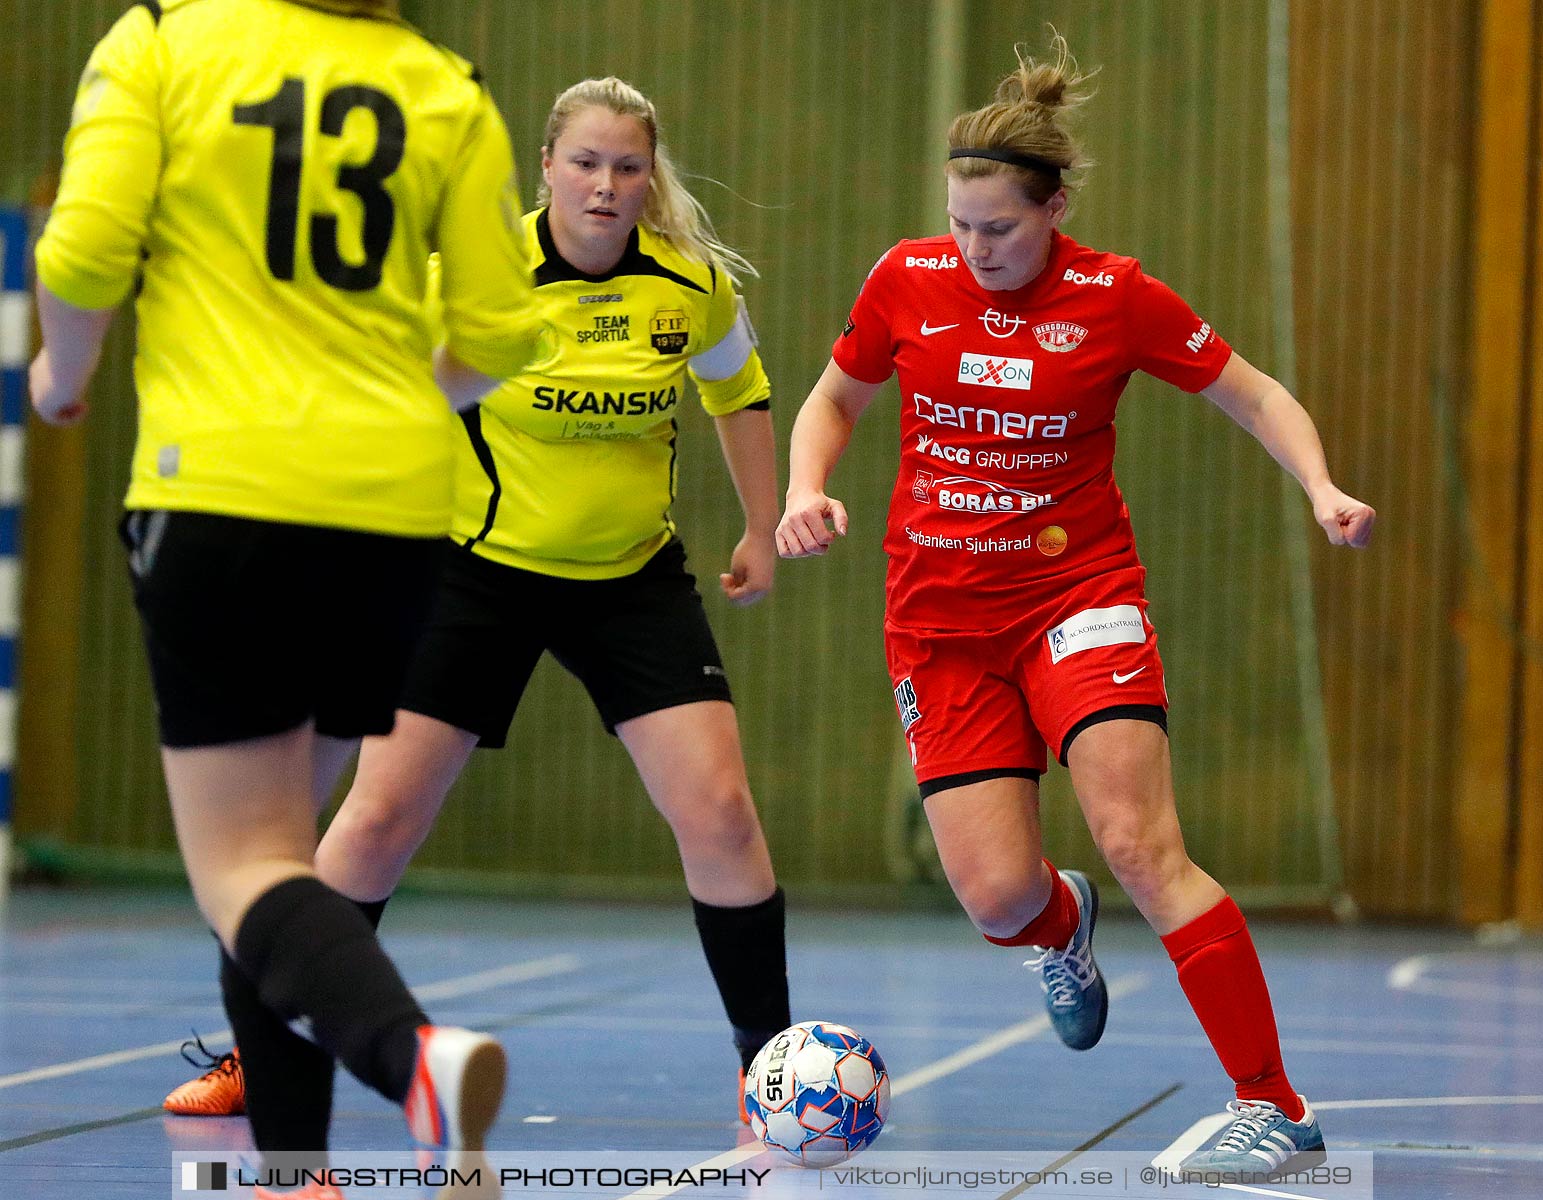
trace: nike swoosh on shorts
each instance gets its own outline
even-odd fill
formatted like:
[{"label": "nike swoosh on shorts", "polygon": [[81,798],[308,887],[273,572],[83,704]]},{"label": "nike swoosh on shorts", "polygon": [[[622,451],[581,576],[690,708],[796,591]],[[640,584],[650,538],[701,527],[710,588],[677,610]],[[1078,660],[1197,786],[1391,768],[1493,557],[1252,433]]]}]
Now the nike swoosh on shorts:
[{"label": "nike swoosh on shorts", "polygon": [[1114,684],[1123,684],[1136,676],[1147,668],[1143,666],[1123,675],[1118,672],[1113,673],[1112,677]]}]

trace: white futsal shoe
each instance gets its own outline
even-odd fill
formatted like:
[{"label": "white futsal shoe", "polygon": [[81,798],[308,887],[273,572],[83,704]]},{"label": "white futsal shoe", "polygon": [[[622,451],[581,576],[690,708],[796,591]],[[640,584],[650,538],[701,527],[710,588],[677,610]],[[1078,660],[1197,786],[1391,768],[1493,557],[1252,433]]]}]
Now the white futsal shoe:
[{"label": "white futsal shoe", "polygon": [[417,1030],[419,1049],[404,1109],[410,1132],[419,1143],[429,1147],[480,1151],[497,1116],[504,1091],[507,1063],[503,1048],[493,1037],[461,1028],[424,1025]]}]

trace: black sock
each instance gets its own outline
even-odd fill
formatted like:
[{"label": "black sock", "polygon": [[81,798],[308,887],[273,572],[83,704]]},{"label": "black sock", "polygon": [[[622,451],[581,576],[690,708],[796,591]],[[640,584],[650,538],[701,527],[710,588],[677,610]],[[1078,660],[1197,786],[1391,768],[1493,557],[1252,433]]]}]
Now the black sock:
[{"label": "black sock", "polygon": [[364,914],[374,930],[378,931],[383,915],[384,910],[390,900],[390,894],[386,897],[375,901],[367,901],[353,900],[354,905]]},{"label": "black sock", "polygon": [[359,907],[312,876],[300,876],[276,885],[253,902],[237,930],[233,958],[255,987],[263,1005],[284,1021],[307,1017],[316,1040],[360,1080],[398,1104],[406,1097],[417,1052],[416,1028],[428,1021],[378,942],[369,921]]},{"label": "black sock", "polygon": [[226,952],[221,951],[220,982],[225,1008],[240,1052],[247,1102],[247,1113],[256,1147],[264,1153],[314,1151],[327,1149],[332,1099],[333,1058],[327,1051],[294,1032],[288,1024],[263,1005],[256,988]]},{"label": "black sock", "polygon": [[692,900],[694,916],[708,964],[719,990],[743,1067],[747,1067],[758,1051],[774,1034],[791,1025],[785,950],[785,896],[780,886],[767,900],[746,907],[719,907]]},{"label": "black sock", "polygon": [[[220,959],[220,981],[224,1003],[241,1057],[249,1120],[256,1148],[264,1152],[293,1152],[327,1150],[336,1063],[330,1053],[295,1032],[262,1003],[256,988],[222,948]],[[387,900],[355,903],[374,929],[378,927]]]}]

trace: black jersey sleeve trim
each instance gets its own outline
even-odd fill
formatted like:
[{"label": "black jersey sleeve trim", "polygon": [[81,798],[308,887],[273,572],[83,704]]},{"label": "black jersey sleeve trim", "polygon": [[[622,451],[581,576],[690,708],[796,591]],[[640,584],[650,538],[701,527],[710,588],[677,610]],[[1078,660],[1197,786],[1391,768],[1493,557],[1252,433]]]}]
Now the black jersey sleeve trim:
[{"label": "black jersey sleeve trim", "polygon": [[151,17],[154,24],[158,26],[163,15],[163,10],[159,0],[140,0],[138,5],[147,9]]},{"label": "black jersey sleeve trim", "polygon": [[763,399],[744,406],[743,411],[769,411],[771,407],[770,399]]},{"label": "black jersey sleeve trim", "polygon": [[536,225],[538,244],[544,260],[534,270],[536,287],[562,282],[602,283],[622,276],[652,276],[664,278],[686,288],[707,295],[710,291],[694,281],[668,269],[651,256],[641,252],[638,229],[633,227],[621,259],[611,270],[601,274],[591,274],[581,271],[562,257],[556,246],[550,230],[549,209],[543,208],[537,216]]},{"label": "black jersey sleeve trim", "polygon": [[477,535],[463,543],[466,548],[470,548],[487,537],[494,525],[501,494],[501,485],[494,456],[482,431],[481,422],[481,409],[480,405],[461,413],[461,418],[478,461],[490,480],[491,488],[484,525]]},{"label": "black jersey sleeve trim", "polygon": [[664,520],[668,523],[672,521],[671,514],[676,496],[679,426],[677,418],[672,417],[669,443],[670,453],[668,472],[669,486],[669,502],[663,515]]}]

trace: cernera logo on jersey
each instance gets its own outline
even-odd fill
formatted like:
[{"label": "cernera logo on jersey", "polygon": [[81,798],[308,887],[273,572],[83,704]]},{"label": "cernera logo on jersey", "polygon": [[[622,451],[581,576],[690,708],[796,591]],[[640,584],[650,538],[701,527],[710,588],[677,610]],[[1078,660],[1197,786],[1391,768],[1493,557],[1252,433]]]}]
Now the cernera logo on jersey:
[{"label": "cernera logo on jersey", "polygon": [[934,479],[930,472],[919,471],[912,485],[912,498],[918,502],[956,511],[975,512],[1028,513],[1055,503],[1051,494],[1039,494],[1006,487],[999,483],[956,475]]},{"label": "cernera logo on jersey", "polygon": [[1027,322],[1022,318],[989,307],[979,319],[988,333],[993,337],[1001,339],[1010,337]]},{"label": "cernera logo on jersey", "polygon": [[938,401],[918,392],[913,392],[914,411],[919,418],[931,424],[1010,439],[1031,440],[1036,438],[1059,439],[1067,435],[1070,421],[1075,420],[1078,414],[1075,410],[1064,414],[1031,414],[1010,410],[1005,411],[985,406],[957,406]]},{"label": "cernera logo on jersey", "polygon": [[1000,357],[966,352],[961,354],[957,382],[964,384],[1021,390],[1031,390],[1033,360],[1009,357]]}]

